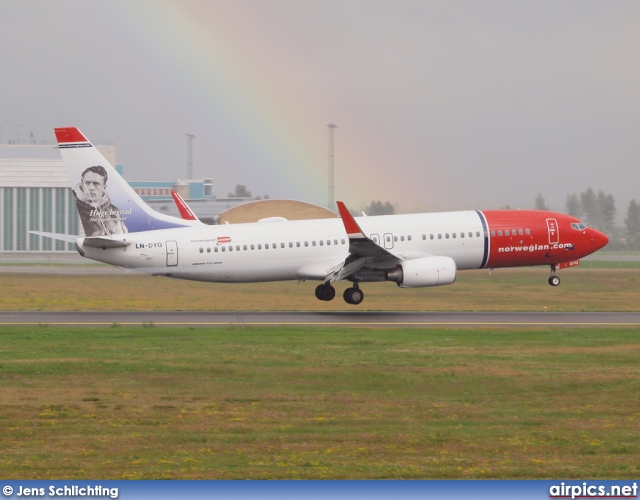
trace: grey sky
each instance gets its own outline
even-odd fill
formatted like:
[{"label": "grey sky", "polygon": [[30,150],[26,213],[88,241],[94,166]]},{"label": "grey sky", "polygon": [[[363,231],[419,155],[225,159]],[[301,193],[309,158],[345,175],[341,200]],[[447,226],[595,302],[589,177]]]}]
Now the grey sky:
[{"label": "grey sky", "polygon": [[0,20],[0,141],[33,133],[37,139],[53,140],[53,126],[78,126],[93,142],[116,141],[118,157],[129,180],[173,180],[186,175],[186,133],[194,133],[194,176],[214,178],[217,196],[224,196],[240,182],[254,193],[327,204],[327,123],[336,122],[336,197],[359,209],[373,199],[390,200],[404,211],[512,207],[529,209],[540,191],[554,210],[563,210],[565,195],[592,187],[615,195],[618,211],[624,213],[630,198],[640,199],[640,64],[640,2],[543,1],[309,0],[118,1],[100,2],[63,0],[3,2]]}]

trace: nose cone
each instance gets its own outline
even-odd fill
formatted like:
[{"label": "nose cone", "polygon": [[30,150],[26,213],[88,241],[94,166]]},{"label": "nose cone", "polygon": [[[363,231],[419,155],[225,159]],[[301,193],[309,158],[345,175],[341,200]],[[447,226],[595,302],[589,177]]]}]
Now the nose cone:
[{"label": "nose cone", "polygon": [[592,228],[591,233],[592,253],[602,248],[608,244],[609,238],[603,233]]}]

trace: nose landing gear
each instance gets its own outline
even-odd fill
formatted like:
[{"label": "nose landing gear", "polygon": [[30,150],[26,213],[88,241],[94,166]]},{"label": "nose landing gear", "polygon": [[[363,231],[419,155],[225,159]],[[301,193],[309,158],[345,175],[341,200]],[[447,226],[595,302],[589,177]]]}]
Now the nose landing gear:
[{"label": "nose landing gear", "polygon": [[554,287],[559,285],[561,281],[559,277],[556,274],[556,266],[552,264],[551,267],[551,274],[548,280],[549,285],[554,286]]}]

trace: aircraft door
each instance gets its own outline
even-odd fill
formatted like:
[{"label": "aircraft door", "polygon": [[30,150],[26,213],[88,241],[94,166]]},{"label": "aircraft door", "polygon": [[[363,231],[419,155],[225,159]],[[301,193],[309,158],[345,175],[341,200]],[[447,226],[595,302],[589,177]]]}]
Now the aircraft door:
[{"label": "aircraft door", "polygon": [[390,233],[385,233],[383,237],[384,244],[384,248],[387,249],[392,249],[394,245],[394,239],[392,234]]},{"label": "aircraft door", "polygon": [[177,242],[173,240],[169,240],[171,241],[166,241],[165,245],[166,251],[166,264],[168,267],[173,266],[178,266],[178,251]]},{"label": "aircraft door", "polygon": [[555,244],[559,243],[559,230],[557,220],[553,218],[546,219],[548,230],[549,244]]}]

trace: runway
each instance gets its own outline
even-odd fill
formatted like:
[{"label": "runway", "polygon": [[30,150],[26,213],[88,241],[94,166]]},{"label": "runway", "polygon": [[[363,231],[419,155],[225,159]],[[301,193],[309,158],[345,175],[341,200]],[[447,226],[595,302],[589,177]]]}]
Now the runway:
[{"label": "runway", "polygon": [[181,326],[320,326],[351,327],[540,327],[544,326],[581,327],[631,326],[640,326],[640,312],[389,312],[379,311],[319,312],[258,312],[248,311],[226,312],[140,312],[136,311],[118,312],[8,312],[0,312],[0,325],[56,325],[77,326],[128,325]]}]

